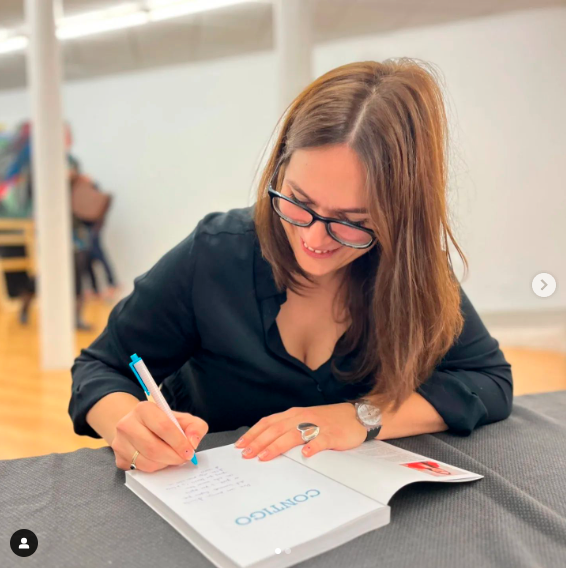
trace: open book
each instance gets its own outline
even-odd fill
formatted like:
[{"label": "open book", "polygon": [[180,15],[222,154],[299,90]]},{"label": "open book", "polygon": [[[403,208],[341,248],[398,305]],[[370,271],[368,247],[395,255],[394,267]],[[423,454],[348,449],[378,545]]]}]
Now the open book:
[{"label": "open book", "polygon": [[390,509],[387,504],[396,491],[408,484],[421,481],[440,482],[459,482],[475,480],[482,476],[409,452],[373,439],[354,449],[345,451],[326,450],[307,458],[303,457],[300,445],[269,461],[261,462],[256,458],[243,459],[240,450],[231,445],[198,452],[199,465],[195,466],[190,462],[153,473],[126,471],[126,485],[178,531],[212,563],[221,568],[284,568],[315,556],[389,523]]}]

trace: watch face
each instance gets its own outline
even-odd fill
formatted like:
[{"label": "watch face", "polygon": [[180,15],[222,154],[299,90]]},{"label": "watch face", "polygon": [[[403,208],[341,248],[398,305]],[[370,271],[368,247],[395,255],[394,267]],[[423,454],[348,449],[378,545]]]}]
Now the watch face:
[{"label": "watch face", "polygon": [[358,414],[360,418],[365,425],[375,427],[381,424],[381,413],[380,409],[370,404],[366,403],[360,403],[358,406]]}]

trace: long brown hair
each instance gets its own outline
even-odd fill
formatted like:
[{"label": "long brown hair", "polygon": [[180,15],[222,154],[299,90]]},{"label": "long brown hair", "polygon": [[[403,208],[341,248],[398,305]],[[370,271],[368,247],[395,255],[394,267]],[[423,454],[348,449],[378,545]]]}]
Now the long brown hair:
[{"label": "long brown hair", "polygon": [[382,62],[366,61],[343,65],[324,74],[303,90],[287,108],[276,127],[279,131],[260,179],[255,207],[254,221],[263,256],[272,266],[276,284],[281,291],[287,287],[299,295],[301,286],[295,274],[313,282],[297,262],[279,218],[271,208],[267,187],[278,166],[276,188],[282,183],[284,168],[295,150],[345,143],[356,152],[367,172],[366,192],[369,215],[376,232],[378,244],[348,265],[341,289],[352,323],[337,346],[337,354],[355,353],[355,362],[347,372],[342,372],[333,362],[332,371],[339,380],[354,383],[371,379],[369,395],[377,395],[381,405],[395,409],[427,378],[461,332],[463,320],[460,308],[459,284],[453,272],[449,249],[450,241],[467,269],[467,262],[449,227],[446,197],[447,173],[447,121],[442,94],[435,69],[423,61],[399,57]]}]

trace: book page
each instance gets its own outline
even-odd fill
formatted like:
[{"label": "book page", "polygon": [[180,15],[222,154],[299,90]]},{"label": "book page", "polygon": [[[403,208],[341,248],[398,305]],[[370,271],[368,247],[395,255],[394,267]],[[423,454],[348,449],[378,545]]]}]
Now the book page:
[{"label": "book page", "polygon": [[463,481],[482,478],[482,476],[466,470],[417,454],[378,440],[373,440],[362,444],[356,448],[349,451],[352,455],[358,456],[370,460],[375,463],[377,461],[388,461],[424,474],[430,476],[438,478],[442,481]]},{"label": "book page", "polygon": [[364,443],[356,448],[344,451],[326,450],[306,459],[302,454],[300,446],[293,448],[283,455],[308,467],[383,503],[387,503],[398,490],[409,484],[421,481],[444,482],[460,482],[480,479],[482,476],[396,447],[378,440],[373,440]]},{"label": "book page", "polygon": [[246,566],[273,556],[277,548],[283,551],[307,542],[362,517],[389,508],[281,455],[264,463],[254,458],[247,460],[242,458],[241,451],[230,445],[198,453],[199,464],[196,468],[191,462],[175,467],[170,467],[155,473],[127,472],[171,508],[213,545],[241,566]]}]

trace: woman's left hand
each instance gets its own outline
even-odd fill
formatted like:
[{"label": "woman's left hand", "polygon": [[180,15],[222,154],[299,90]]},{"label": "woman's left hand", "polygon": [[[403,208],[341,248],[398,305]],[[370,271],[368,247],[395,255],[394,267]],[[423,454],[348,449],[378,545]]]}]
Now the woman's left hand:
[{"label": "woman's left hand", "polygon": [[[252,458],[257,456],[261,461],[267,461],[281,454],[298,445],[304,445],[302,452],[304,456],[309,457],[325,449],[346,450],[354,448],[362,444],[366,438],[367,431],[357,419],[355,408],[351,402],[309,407],[294,407],[284,412],[275,414],[262,418],[235,443],[236,448],[244,448],[242,454],[243,458]],[[297,425],[304,422],[313,423],[319,427],[320,431],[317,437],[305,444],[301,437],[301,432],[297,429]]]}]

